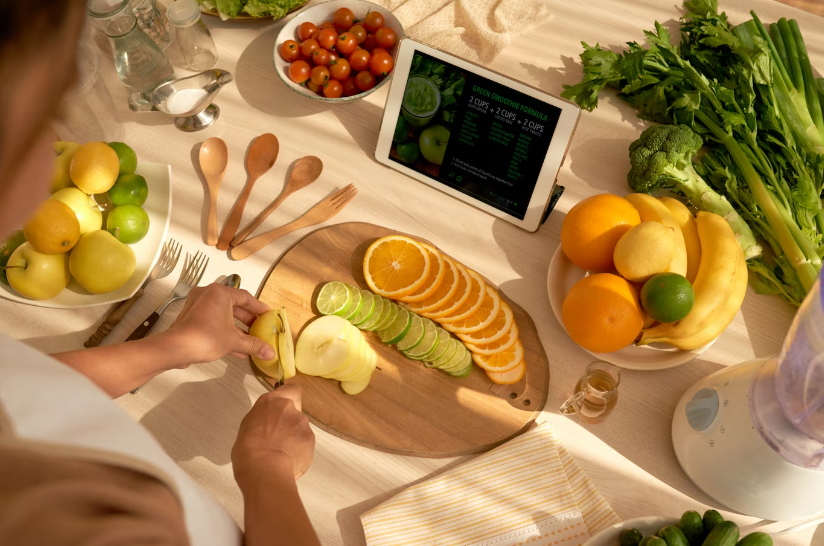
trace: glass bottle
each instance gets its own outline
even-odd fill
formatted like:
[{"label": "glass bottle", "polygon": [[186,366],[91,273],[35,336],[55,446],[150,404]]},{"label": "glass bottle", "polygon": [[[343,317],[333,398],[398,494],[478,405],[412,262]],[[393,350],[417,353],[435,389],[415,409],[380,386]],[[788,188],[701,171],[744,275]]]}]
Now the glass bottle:
[{"label": "glass bottle", "polygon": [[217,61],[218,57],[215,44],[208,28],[201,19],[200,5],[194,0],[177,0],[167,9],[167,16],[170,22],[175,28],[176,38],[187,69],[198,72],[212,68]]},{"label": "glass bottle", "polygon": [[167,48],[174,38],[174,28],[170,23],[166,15],[166,7],[156,2],[156,0],[131,0],[131,7],[136,16],[138,25],[163,51]]},{"label": "glass bottle", "polygon": [[110,39],[116,70],[123,84],[132,91],[142,93],[149,92],[161,84],[174,79],[175,75],[167,57],[154,41],[139,28],[136,17],[130,6],[130,0],[88,0],[87,11],[95,27],[105,33]]}]

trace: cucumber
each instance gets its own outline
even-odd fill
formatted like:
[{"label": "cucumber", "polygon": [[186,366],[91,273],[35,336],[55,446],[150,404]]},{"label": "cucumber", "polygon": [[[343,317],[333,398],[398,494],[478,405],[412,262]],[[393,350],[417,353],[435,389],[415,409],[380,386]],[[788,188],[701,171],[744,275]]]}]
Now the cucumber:
[{"label": "cucumber", "polygon": [[703,528],[704,536],[707,537],[713,529],[716,526],[724,521],[724,519],[717,510],[707,510],[704,514],[702,524],[703,522]]},{"label": "cucumber", "polygon": [[714,526],[703,543],[703,546],[735,546],[739,538],[739,528],[734,522],[728,521],[724,521]]},{"label": "cucumber", "polygon": [[643,538],[642,533],[638,530],[634,528],[629,528],[621,531],[619,542],[619,546],[639,546],[639,544]]},{"label": "cucumber", "polygon": [[762,532],[755,532],[749,534],[737,542],[736,546],[773,546],[773,541],[771,536]]},{"label": "cucumber", "polygon": [[681,530],[674,526],[667,526],[658,531],[657,535],[665,540],[668,546],[689,546],[689,542]]},{"label": "cucumber", "polygon": [[703,522],[700,514],[695,511],[687,511],[681,516],[679,527],[691,546],[702,546],[704,537]]}]

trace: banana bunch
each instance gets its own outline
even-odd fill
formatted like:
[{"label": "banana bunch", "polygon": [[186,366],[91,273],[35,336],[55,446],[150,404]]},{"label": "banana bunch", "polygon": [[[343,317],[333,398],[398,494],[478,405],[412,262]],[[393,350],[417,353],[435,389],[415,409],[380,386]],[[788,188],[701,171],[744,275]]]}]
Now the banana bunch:
[{"label": "banana bunch", "polygon": [[288,322],[285,308],[271,310],[259,316],[249,330],[249,335],[256,337],[272,346],[275,350],[276,356],[270,360],[265,360],[252,355],[252,359],[256,366],[265,374],[276,379],[288,379],[294,377],[296,373],[294,343]]},{"label": "banana bunch", "polygon": [[624,196],[637,210],[642,222],[654,221],[673,229],[676,236],[676,245],[675,254],[669,267],[666,271],[679,274],[688,278],[688,255],[684,236],[681,227],[665,204],[648,194],[635,193]]},{"label": "banana bunch", "polygon": [[683,350],[693,350],[713,340],[725,330],[733,320],[745,297],[748,281],[747,267],[743,252],[729,224],[719,215],[707,212],[699,212],[695,219],[698,243],[693,245],[700,254],[700,260],[693,284],[695,299],[692,310],[685,318],[676,323],[660,324],[643,331],[638,346],[658,342],[666,343]]}]

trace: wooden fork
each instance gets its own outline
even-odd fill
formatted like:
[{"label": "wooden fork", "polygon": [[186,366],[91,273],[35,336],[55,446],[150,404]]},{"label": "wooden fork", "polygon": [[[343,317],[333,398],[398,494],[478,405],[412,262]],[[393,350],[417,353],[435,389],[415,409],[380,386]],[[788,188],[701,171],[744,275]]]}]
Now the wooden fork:
[{"label": "wooden fork", "polygon": [[247,240],[231,249],[230,254],[231,258],[235,260],[245,259],[277,239],[293,231],[306,227],[318,224],[330,219],[340,212],[357,194],[357,189],[354,184],[350,184],[340,191],[315,205],[299,218],[287,224]]}]

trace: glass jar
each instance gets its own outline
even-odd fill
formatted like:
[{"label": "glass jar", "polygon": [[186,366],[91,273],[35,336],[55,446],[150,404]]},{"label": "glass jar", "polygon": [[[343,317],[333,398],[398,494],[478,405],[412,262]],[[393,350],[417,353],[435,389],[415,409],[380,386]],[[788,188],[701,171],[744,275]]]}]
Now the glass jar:
[{"label": "glass jar", "polygon": [[138,26],[159,46],[161,50],[165,50],[174,38],[174,28],[167,19],[165,6],[161,4],[157,4],[156,0],[131,0],[131,7],[137,19]]},{"label": "glass jar", "polygon": [[177,0],[167,10],[167,18],[175,28],[175,33],[180,50],[184,60],[185,68],[196,72],[200,72],[211,68],[215,65],[218,57],[216,47],[208,28],[201,19],[200,5],[194,0]]}]

